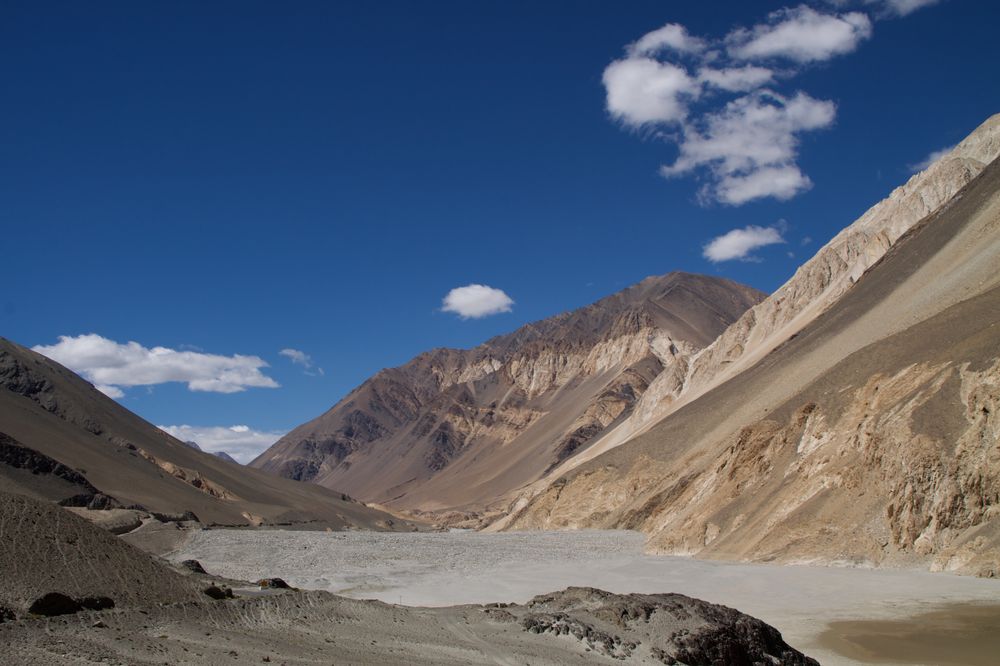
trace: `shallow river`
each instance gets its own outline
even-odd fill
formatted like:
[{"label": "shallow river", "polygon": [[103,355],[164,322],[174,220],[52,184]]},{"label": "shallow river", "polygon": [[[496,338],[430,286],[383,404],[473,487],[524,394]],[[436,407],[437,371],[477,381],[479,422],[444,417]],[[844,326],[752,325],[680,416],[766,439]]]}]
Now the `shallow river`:
[{"label": "shallow river", "polygon": [[789,643],[826,664],[892,663],[919,664],[913,650],[897,649],[899,641],[872,639],[884,630],[900,634],[912,629],[946,651],[948,641],[967,642],[976,628],[926,622],[926,613],[945,612],[950,617],[969,617],[1000,632],[1000,580],[986,580],[939,573],[823,567],[733,564],[643,554],[644,536],[635,532],[613,531],[544,532],[486,534],[470,532],[404,533],[212,530],[195,532],[186,547],[170,556],[173,560],[198,559],[210,573],[246,580],[277,576],[297,587],[326,590],[353,597],[378,599],[392,603],[429,606],[498,601],[524,602],[533,596],[574,585],[597,587],[614,592],[676,592],[737,608],[777,627]]}]

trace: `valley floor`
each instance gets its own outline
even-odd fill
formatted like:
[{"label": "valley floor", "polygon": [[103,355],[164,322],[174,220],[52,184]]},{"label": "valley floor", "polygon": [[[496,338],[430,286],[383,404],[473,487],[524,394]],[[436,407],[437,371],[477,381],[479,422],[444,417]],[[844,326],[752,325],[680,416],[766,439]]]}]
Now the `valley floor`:
[{"label": "valley floor", "polygon": [[[894,648],[894,637],[917,631],[944,650],[950,640],[965,644],[988,635],[973,625],[1000,621],[1000,581],[929,572],[828,567],[737,564],[643,554],[644,535],[619,531],[541,532],[487,534],[471,532],[429,533],[314,532],[213,530],[197,532],[170,560],[198,559],[211,574],[246,580],[276,575],[299,587],[417,607],[496,602],[524,602],[536,595],[572,586],[592,586],[620,593],[676,592],[739,609],[777,627],[788,643],[827,664],[921,663]],[[967,625],[926,622],[926,614],[942,610],[975,620]],[[899,653],[898,662],[888,657]],[[933,637],[935,625],[941,635]]]}]

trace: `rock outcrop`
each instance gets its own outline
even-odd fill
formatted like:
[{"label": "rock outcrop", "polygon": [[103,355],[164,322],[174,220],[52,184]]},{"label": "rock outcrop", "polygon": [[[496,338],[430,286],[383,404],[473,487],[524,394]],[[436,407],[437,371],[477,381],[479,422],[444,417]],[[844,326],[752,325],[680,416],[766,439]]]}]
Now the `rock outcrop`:
[{"label": "rock outcrop", "polygon": [[[642,655],[664,664],[748,666],[759,664],[780,664],[788,666],[819,666],[817,662],[787,645],[774,627],[733,609],[677,594],[615,594],[592,588],[572,587],[560,592],[537,596],[526,604],[526,613],[519,609],[521,627],[532,633],[572,637],[599,654],[624,661]],[[516,617],[509,606],[507,612]]]},{"label": "rock outcrop", "polygon": [[483,507],[583,451],[612,426],[628,416],[639,399],[659,376],[684,376],[691,358],[764,295],[750,288],[719,278],[674,273],[649,279],[587,307],[529,325],[470,350],[439,349],[422,354],[403,366],[379,372],[323,415],[289,433],[250,465],[288,477],[340,488],[359,498],[404,509],[431,510]]}]

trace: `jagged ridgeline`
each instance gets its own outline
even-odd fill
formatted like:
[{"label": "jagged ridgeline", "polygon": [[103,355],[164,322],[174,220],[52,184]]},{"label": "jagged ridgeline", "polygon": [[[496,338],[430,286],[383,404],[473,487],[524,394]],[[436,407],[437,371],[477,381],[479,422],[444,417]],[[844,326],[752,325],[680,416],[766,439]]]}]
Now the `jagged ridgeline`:
[{"label": "jagged ridgeline", "polygon": [[694,359],[684,384],[650,387],[630,417],[587,451],[522,493],[500,528],[626,527],[648,532],[654,551],[722,558],[911,565],[991,576],[1000,574],[1000,164],[1000,116],[992,117],[952,151],[838,235],[773,295],[753,308]]},{"label": "jagged ridgeline", "polygon": [[528,325],[470,350],[439,349],[424,353],[403,366],[379,372],[318,418],[295,429],[251,464],[256,467],[291,478],[343,489],[354,496],[406,509],[481,508],[540,476],[581,451],[629,415],[652,381],[665,377],[681,382],[693,356],[766,295],[726,279],[679,273],[649,278],[587,307]]}]

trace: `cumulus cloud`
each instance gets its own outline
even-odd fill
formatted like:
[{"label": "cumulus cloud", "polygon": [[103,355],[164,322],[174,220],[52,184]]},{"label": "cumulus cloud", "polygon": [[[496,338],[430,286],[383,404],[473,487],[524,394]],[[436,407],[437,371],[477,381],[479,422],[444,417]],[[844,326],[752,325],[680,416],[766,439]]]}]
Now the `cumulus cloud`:
[{"label": "cumulus cloud", "polygon": [[785,8],[772,13],[766,22],[750,28],[739,28],[731,32],[726,38],[728,54],[737,60],[758,60],[784,58],[800,63],[823,61],[851,52],[857,48],[860,42],[871,37],[872,24],[868,16],[860,12],[852,12],[838,15],[822,13],[805,5],[792,8]]},{"label": "cumulus cloud", "polygon": [[443,298],[442,311],[456,313],[463,319],[476,319],[488,316],[511,311],[514,301],[502,290],[479,284],[472,284],[453,289]]},{"label": "cumulus cloud", "polygon": [[247,464],[283,436],[285,432],[275,431],[257,431],[245,425],[221,426],[160,425],[158,427],[172,436],[185,442],[194,442],[202,450],[212,453],[225,452],[242,464]]},{"label": "cumulus cloud", "polygon": [[714,69],[710,67],[705,67],[699,70],[698,77],[699,81],[719,89],[731,92],[744,92],[753,90],[771,82],[776,77],[772,69],[750,65],[745,66],[720,69]]},{"label": "cumulus cloud", "polygon": [[636,56],[653,55],[664,50],[671,50],[683,53],[696,53],[705,49],[706,45],[705,41],[689,34],[687,30],[682,24],[668,23],[662,27],[646,34],[631,45],[628,50],[631,55]]},{"label": "cumulus cloud", "polygon": [[[707,176],[698,196],[701,201],[737,205],[764,198],[786,200],[812,187],[812,182],[797,163],[802,135],[833,126],[837,108],[832,101],[817,99],[800,90],[781,89],[807,66],[850,53],[873,36],[873,19],[863,11],[848,11],[847,5],[864,8],[869,0],[828,0],[839,9],[823,10],[804,4],[772,12],[763,21],[714,38],[693,35],[682,25],[672,22],[650,32],[625,47],[624,55],[610,63],[603,72],[607,112],[625,127],[653,130],[647,134],[677,145],[677,159],[661,168],[662,176]],[[880,11],[890,6],[899,15],[930,4],[933,0],[878,0]]]},{"label": "cumulus cloud", "polygon": [[737,259],[745,261],[751,261],[755,260],[751,253],[757,248],[785,242],[779,229],[775,227],[764,227],[751,225],[741,229],[735,229],[713,239],[703,247],[703,257],[714,263]]},{"label": "cumulus cloud", "polygon": [[763,197],[787,199],[811,186],[811,182],[795,164],[800,133],[825,127],[833,123],[836,108],[832,102],[817,100],[800,91],[790,99],[765,89],[733,100],[718,112],[708,113],[696,123],[684,126],[679,156],[672,165],[662,166],[661,173],[667,177],[687,174],[700,167],[707,167],[716,178],[701,191],[705,198],[735,205]]},{"label": "cumulus cloud", "polygon": [[180,351],[164,347],[147,348],[133,341],[122,344],[95,334],[76,336],[60,336],[56,345],[36,345],[33,350],[64,365],[94,383],[97,388],[111,397],[118,398],[123,397],[122,387],[147,386],[171,382],[187,383],[189,390],[225,393],[239,392],[251,387],[275,388],[278,384],[260,371],[269,365],[257,356],[232,355],[228,356],[190,351]]},{"label": "cumulus cloud", "polygon": [[956,146],[949,146],[932,152],[923,159],[909,166],[911,173],[916,173],[926,169],[953,150]]},{"label": "cumulus cloud", "polygon": [[688,112],[686,99],[696,97],[700,92],[700,84],[682,67],[646,58],[627,58],[612,63],[604,70],[603,79],[607,95],[607,108],[612,115],[627,125],[639,126],[651,123],[669,123],[683,120]]}]

